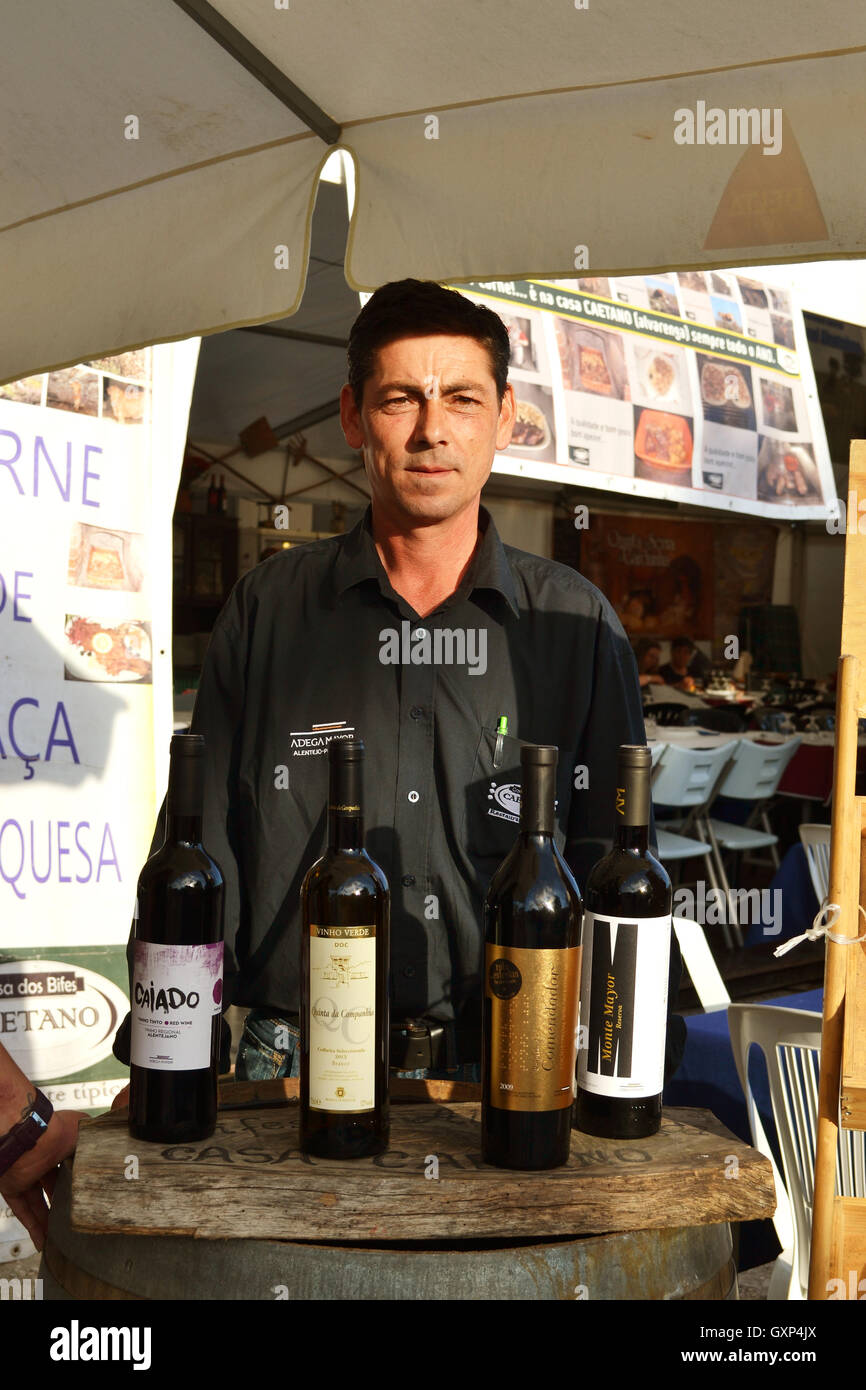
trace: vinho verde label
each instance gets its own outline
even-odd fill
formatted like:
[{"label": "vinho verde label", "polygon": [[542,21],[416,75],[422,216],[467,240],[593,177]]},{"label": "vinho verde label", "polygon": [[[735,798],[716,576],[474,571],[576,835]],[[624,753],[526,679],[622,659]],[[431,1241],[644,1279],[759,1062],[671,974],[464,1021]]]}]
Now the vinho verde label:
[{"label": "vinho verde label", "polygon": [[577,1013],[581,948],[539,949],[498,946],[488,943],[485,949],[485,987],[491,1007],[490,1070],[490,1104],[499,1109],[525,1111],[546,1111],[566,1108],[572,1104],[575,1067]]},{"label": "vinho verde label", "polygon": [[131,1006],[131,1061],[133,1065],[155,1070],[173,1071],[196,1070],[209,1067],[211,1058],[212,1020],[222,1009],[223,942],[201,945],[162,945],[136,940],[133,944],[134,954]]},{"label": "vinho verde label", "polygon": [[669,916],[635,919],[584,912],[580,1016],[582,1045],[578,1055],[578,1084],[582,1089],[596,1094],[632,1100],[658,1095],[663,1089],[671,920]]},{"label": "vinho verde label", "polygon": [[310,932],[309,1105],[314,1110],[358,1113],[375,1109],[375,1061],[376,945],[375,928],[371,925],[341,927],[310,924]]}]

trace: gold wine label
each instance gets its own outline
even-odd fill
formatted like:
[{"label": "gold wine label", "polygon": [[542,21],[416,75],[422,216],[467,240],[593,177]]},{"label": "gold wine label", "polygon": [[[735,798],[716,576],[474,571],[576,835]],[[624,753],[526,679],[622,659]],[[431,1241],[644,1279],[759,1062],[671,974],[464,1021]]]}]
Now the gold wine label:
[{"label": "gold wine label", "polygon": [[566,1108],[572,1104],[575,1067],[581,947],[548,950],[485,945],[485,990],[491,1012],[490,1067],[490,1104],[498,1109],[525,1111],[546,1111]]}]

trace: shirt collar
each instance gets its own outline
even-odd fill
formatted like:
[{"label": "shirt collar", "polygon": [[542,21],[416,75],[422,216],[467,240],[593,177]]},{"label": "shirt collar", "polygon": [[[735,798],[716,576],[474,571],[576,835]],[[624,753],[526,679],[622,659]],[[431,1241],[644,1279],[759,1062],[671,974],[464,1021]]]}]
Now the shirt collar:
[{"label": "shirt collar", "polygon": [[[491,514],[482,506],[479,510],[480,541],[468,573],[457,593],[465,597],[478,589],[492,590],[501,594],[515,615],[519,618],[519,606],[514,576]],[[363,517],[345,537],[335,564],[334,587],[337,596],[369,579],[376,579],[384,593],[391,590],[372,537],[372,508],[368,505]]]}]

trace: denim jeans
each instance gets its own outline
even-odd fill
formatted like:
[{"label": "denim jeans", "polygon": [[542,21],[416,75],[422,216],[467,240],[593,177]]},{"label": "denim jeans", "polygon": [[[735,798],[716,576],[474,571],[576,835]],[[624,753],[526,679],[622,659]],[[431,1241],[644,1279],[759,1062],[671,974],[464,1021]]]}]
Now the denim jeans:
[{"label": "denim jeans", "polygon": [[[235,1074],[237,1080],[259,1080],[298,1076],[300,1068],[299,1028],[284,1019],[269,1015],[267,1011],[254,1009],[248,1013],[237,1054]],[[419,1069],[392,1073],[402,1079],[435,1079],[474,1082],[480,1082],[480,1064],[476,1062],[449,1069]]]}]

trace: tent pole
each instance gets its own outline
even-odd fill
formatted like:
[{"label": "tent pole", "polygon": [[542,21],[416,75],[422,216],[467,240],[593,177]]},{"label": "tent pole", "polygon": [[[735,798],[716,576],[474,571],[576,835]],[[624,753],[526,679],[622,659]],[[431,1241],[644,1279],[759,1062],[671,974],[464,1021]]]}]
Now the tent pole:
[{"label": "tent pole", "polygon": [[341,127],[298,87],[237,29],[205,0],[172,0],[187,15],[314,133],[328,145],[336,144],[341,137]]}]

